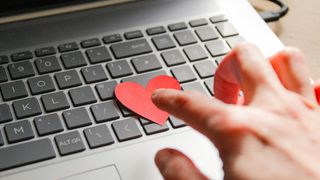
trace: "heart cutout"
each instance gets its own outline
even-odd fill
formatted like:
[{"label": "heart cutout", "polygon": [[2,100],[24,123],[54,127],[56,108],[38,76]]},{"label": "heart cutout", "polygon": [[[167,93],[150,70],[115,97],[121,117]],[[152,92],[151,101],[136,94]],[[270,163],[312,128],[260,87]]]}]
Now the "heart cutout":
[{"label": "heart cutout", "polygon": [[147,119],[160,125],[163,125],[170,115],[166,112],[161,110],[153,104],[152,99],[151,101],[151,96],[154,90],[162,88],[170,89],[174,89],[181,90],[179,82],[173,77],[164,75],[160,75],[155,77],[150,80],[145,88],[141,85],[137,83],[133,82],[126,82],[118,84],[115,89],[115,95],[118,100],[126,107],[137,114]]}]

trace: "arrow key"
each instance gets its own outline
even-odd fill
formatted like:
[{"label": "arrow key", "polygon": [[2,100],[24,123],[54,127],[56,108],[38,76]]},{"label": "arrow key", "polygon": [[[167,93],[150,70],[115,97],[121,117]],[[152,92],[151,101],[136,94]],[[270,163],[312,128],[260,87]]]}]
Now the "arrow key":
[{"label": "arrow key", "polygon": [[115,121],[117,122],[112,123],[112,127],[119,141],[121,142],[138,138],[142,136],[135,119],[131,118],[128,119],[120,121]]}]

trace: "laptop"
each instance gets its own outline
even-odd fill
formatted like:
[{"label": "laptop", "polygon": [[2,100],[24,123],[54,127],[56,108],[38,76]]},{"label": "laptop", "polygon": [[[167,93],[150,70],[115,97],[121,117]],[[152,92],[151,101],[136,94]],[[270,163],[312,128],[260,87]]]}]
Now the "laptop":
[{"label": "laptop", "polygon": [[223,179],[222,163],[215,147],[207,138],[190,128],[180,120],[170,116],[164,125],[160,126],[136,115],[121,105],[114,96],[114,87],[121,82],[136,82],[146,86],[149,80],[159,75],[169,75],[175,77],[180,83],[183,90],[197,90],[212,98],[214,73],[223,57],[237,44],[244,41],[256,44],[262,51],[265,56],[269,56],[282,49],[283,45],[254,10],[247,0],[138,0],[134,1],[118,0],[92,1],[75,0],[71,1],[63,0],[39,1],[35,0],[21,1],[11,0],[10,4],[2,2],[0,27],[0,179],[7,180],[29,179],[36,180],[51,179],[68,180],[91,179],[126,180],[154,180],[162,178],[154,163],[154,156],[158,150],[168,147],[177,149],[187,154],[209,179]]}]

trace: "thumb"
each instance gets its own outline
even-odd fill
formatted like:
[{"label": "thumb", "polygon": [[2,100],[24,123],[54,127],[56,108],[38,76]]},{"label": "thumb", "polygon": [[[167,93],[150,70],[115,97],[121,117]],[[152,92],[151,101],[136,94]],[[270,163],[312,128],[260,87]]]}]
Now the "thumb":
[{"label": "thumb", "polygon": [[187,156],[180,152],[176,150],[172,149],[165,149],[161,150],[157,153],[155,158],[155,162],[160,171],[160,172],[165,180],[207,180],[208,178],[199,171],[193,163]]}]

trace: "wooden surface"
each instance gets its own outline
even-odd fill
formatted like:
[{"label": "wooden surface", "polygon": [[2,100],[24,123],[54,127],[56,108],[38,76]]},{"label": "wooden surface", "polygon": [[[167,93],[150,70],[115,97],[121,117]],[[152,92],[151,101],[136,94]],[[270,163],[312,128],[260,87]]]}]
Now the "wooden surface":
[{"label": "wooden surface", "polygon": [[[308,62],[310,70],[311,77],[315,80],[320,79],[320,0],[282,0],[289,5],[290,9],[288,14],[278,22],[270,23],[268,24],[286,46],[292,46],[301,49],[304,53]],[[254,5],[257,9],[276,8],[276,6],[272,6],[271,4],[262,2],[264,0],[250,0]]]}]

